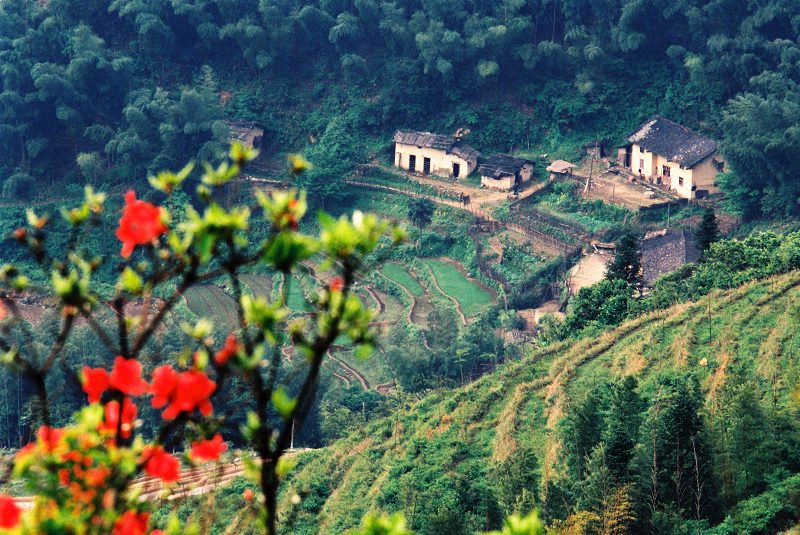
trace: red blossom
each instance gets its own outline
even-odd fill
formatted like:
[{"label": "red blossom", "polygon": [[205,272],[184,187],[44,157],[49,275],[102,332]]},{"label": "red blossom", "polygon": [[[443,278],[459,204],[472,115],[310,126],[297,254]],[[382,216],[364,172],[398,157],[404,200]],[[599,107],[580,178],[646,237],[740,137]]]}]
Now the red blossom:
[{"label": "red blossom", "polygon": [[155,371],[159,371],[158,377],[154,372],[154,380],[150,390],[154,397],[152,403],[153,407],[158,408],[168,404],[162,415],[167,420],[173,419],[182,412],[191,412],[197,409],[205,416],[209,416],[212,411],[212,405],[208,398],[215,391],[216,383],[210,379],[202,372],[194,370],[177,373],[168,366],[163,366]]},{"label": "red blossom", "polygon": [[252,489],[248,488],[246,488],[243,492],[243,497],[245,501],[250,502],[253,500],[254,495]]},{"label": "red blossom", "polygon": [[129,438],[132,432],[133,424],[137,414],[137,406],[127,397],[125,397],[122,406],[121,415],[119,401],[113,400],[104,405],[105,420],[99,429],[116,433],[119,426],[121,438]]},{"label": "red blossom", "polygon": [[149,519],[149,513],[145,512],[126,511],[116,522],[113,528],[112,535],[145,535],[147,530],[147,526]]},{"label": "red blossom", "polygon": [[343,288],[344,284],[342,277],[336,277],[331,281],[330,286],[331,293],[332,292],[341,292]]},{"label": "red blossom", "polygon": [[110,375],[109,385],[114,388],[127,395],[141,395],[148,391],[148,384],[141,378],[141,365],[136,359],[128,359],[118,356],[115,360],[113,369]]},{"label": "red blossom", "polygon": [[36,448],[36,442],[31,442],[26,445],[18,450],[15,456],[16,459],[20,459],[24,457],[29,454],[33,453]]},{"label": "red blossom", "polygon": [[0,528],[7,529],[15,528],[19,523],[22,511],[11,496],[4,494],[0,494]]},{"label": "red blossom", "polygon": [[223,440],[221,434],[217,433],[211,440],[200,440],[192,443],[191,452],[191,457],[197,461],[214,461],[218,460],[221,454],[227,450],[227,445]]},{"label": "red blossom", "polygon": [[145,463],[143,468],[147,474],[158,478],[167,483],[174,482],[179,479],[180,471],[180,464],[177,458],[170,454],[165,452],[162,446],[146,446],[142,455]]},{"label": "red blossom", "polygon": [[150,388],[150,392],[153,396],[152,403],[153,407],[158,408],[166,404],[169,400],[178,383],[178,374],[170,365],[163,365],[154,370],[152,376],[152,382]]},{"label": "red blossom", "polygon": [[238,352],[240,345],[235,335],[232,333],[228,335],[223,346],[213,357],[215,363],[221,366],[224,366],[230,358]]},{"label": "red blossom", "polygon": [[90,368],[85,365],[82,372],[83,390],[87,395],[89,403],[95,403],[99,402],[102,395],[109,386],[109,376],[107,371],[102,368]]},{"label": "red blossom", "polygon": [[136,245],[143,245],[151,242],[168,230],[163,221],[164,213],[163,209],[147,202],[136,199],[136,193],[130,189],[125,195],[126,204],[115,236],[123,243],[121,254],[124,258],[129,257]]},{"label": "red blossom", "polygon": [[111,474],[111,470],[105,466],[102,466],[90,469],[85,472],[85,478],[86,484],[90,487],[98,487],[102,486]]},{"label": "red blossom", "polygon": [[37,437],[44,446],[46,452],[51,452],[56,449],[57,445],[64,433],[63,429],[52,428],[45,425],[42,425],[37,432]]}]

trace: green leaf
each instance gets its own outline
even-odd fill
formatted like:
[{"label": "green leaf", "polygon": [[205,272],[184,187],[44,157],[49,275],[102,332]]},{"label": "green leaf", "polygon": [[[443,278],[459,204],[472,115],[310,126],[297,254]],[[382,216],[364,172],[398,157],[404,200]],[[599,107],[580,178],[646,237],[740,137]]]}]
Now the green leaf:
[{"label": "green leaf", "polygon": [[117,285],[117,288],[134,295],[138,295],[141,293],[143,286],[143,282],[138,273],[129,266],[126,266],[119,278]]},{"label": "green leaf", "polygon": [[289,419],[297,404],[297,400],[290,397],[283,386],[279,386],[272,394],[272,402],[279,414],[285,419]]},{"label": "green leaf", "polygon": [[229,154],[231,159],[238,165],[241,166],[257,158],[259,153],[260,152],[256,149],[244,146],[240,141],[234,141],[231,145]]}]

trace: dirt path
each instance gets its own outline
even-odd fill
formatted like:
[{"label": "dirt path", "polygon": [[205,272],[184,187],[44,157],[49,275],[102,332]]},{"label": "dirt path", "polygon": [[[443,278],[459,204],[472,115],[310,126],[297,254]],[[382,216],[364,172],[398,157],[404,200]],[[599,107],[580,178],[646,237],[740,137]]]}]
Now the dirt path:
[{"label": "dirt path", "polygon": [[375,292],[373,289],[368,286],[364,285],[363,288],[370,296],[373,300],[377,307],[377,311],[379,315],[384,313],[386,308],[384,303]]},{"label": "dirt path", "polygon": [[525,227],[515,223],[505,222],[498,220],[491,213],[472,204],[466,205],[459,201],[423,194],[405,189],[363,181],[351,180],[345,180],[345,183],[352,186],[393,192],[411,197],[427,199],[435,203],[466,211],[486,221],[497,225],[520,235],[535,246],[539,251],[550,256],[558,256],[572,252],[577,247],[545,233],[529,227]]},{"label": "dirt path", "polygon": [[359,382],[365,391],[370,390],[370,386],[367,380],[360,372],[353,368],[349,365],[343,360],[337,357],[329,350],[328,356],[329,358],[339,364],[342,369],[350,375],[355,378],[355,380]]},{"label": "dirt path", "polygon": [[402,176],[417,183],[447,190],[451,193],[457,195],[466,195],[470,196],[471,202],[481,208],[496,207],[508,200],[521,200],[533,195],[546,186],[546,182],[538,183],[534,184],[528,183],[524,189],[516,197],[512,197],[509,192],[481,188],[458,182],[453,182],[417,175],[401,173]]},{"label": "dirt path", "polygon": [[574,295],[581,289],[592,285],[600,281],[604,278],[607,266],[613,257],[607,254],[603,255],[595,253],[582,257],[576,265],[569,271],[569,291]]},{"label": "dirt path", "polygon": [[[407,296],[411,301],[411,306],[406,317],[407,321],[414,324],[423,329],[428,329],[428,316],[433,309],[433,305],[431,301],[429,292],[424,285],[420,284],[425,289],[425,293],[420,297],[415,296],[406,288],[402,285],[391,279],[379,271],[377,271],[378,275],[400,288]],[[419,284],[419,280],[414,277],[417,281]],[[412,277],[414,276],[409,272]]]}]

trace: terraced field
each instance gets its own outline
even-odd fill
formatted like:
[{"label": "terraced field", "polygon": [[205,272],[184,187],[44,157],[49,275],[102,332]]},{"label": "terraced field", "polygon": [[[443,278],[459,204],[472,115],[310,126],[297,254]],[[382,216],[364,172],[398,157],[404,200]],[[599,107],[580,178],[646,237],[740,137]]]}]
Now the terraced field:
[{"label": "terraced field", "polygon": [[406,268],[396,263],[386,263],[381,270],[382,274],[406,289],[414,296],[420,296],[424,294],[425,290],[420,284],[415,277],[410,274],[406,269]]},{"label": "terraced field", "polygon": [[198,317],[204,317],[210,319],[214,324],[227,330],[235,328],[238,323],[237,307],[234,299],[222,289],[214,285],[193,286],[185,291],[183,295],[189,309]]},{"label": "terraced field", "polygon": [[493,297],[490,292],[478,284],[468,279],[462,270],[452,262],[441,260],[424,259],[423,263],[429,267],[438,286],[444,294],[455,299],[458,303],[463,314],[467,317],[472,317],[478,314],[493,302]]},{"label": "terraced field", "polygon": [[287,307],[295,314],[302,314],[310,312],[312,308],[305,295],[303,285],[304,281],[302,277],[295,276],[290,279],[289,290],[287,297]]},{"label": "terraced field", "polygon": [[401,288],[408,296],[412,302],[411,308],[404,321],[410,321],[419,327],[424,328],[428,328],[428,316],[432,312],[434,307],[431,298],[430,292],[420,284],[419,280],[404,267],[399,264],[393,263],[389,263],[382,268],[381,273],[383,276]]},{"label": "terraced field", "polygon": [[257,297],[271,298],[274,285],[272,278],[266,275],[250,274],[244,274],[239,276],[240,281],[248,287],[253,294]]},{"label": "terraced field", "polygon": [[[404,511],[414,528],[414,519],[429,514],[463,514],[469,500],[479,495],[488,508],[494,502],[496,467],[522,447],[536,455],[542,493],[563,467],[556,426],[570,409],[570,401],[597,381],[633,375],[640,380],[640,390],[647,393],[659,375],[672,370],[696,376],[710,408],[715,406],[720,385],[726,380],[726,371],[744,366],[753,370],[764,396],[761,403],[782,406],[789,404],[800,372],[800,338],[793,335],[800,327],[800,273],[794,273],[725,292],[716,292],[696,302],[682,304],[637,318],[594,338],[565,342],[530,354],[465,387],[452,391],[439,391],[329,447],[303,455],[297,468],[291,473],[282,494],[281,506],[287,519],[285,533],[342,533],[357,525],[368,510]],[[737,509],[733,509],[731,524],[737,534],[746,532],[736,528]],[[800,432],[800,422],[792,421],[793,432]],[[291,503],[294,495],[302,496],[301,503]]]}]

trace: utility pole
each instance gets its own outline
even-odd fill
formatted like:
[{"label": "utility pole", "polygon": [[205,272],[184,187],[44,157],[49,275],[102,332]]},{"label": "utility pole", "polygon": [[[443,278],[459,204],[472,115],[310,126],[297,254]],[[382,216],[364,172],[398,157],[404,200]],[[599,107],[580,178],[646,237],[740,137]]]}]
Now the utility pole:
[{"label": "utility pole", "polygon": [[[593,172],[593,166],[595,158],[595,152],[593,152],[591,157],[590,164],[590,171],[585,187],[583,194],[585,198],[588,194],[590,188]],[[597,148],[597,142],[596,144],[596,150]]]}]

